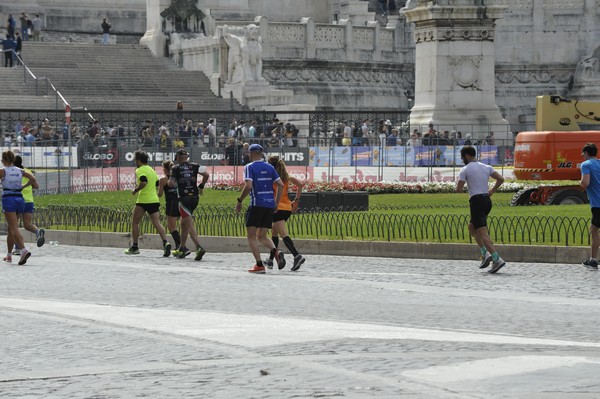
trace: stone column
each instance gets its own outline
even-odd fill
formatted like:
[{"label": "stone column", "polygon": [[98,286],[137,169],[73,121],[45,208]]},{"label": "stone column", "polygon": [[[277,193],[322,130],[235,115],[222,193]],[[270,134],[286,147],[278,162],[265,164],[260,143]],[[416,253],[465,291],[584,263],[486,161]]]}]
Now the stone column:
[{"label": "stone column", "polygon": [[[507,125],[495,101],[494,44],[495,20],[503,17],[505,6],[484,6],[482,0],[417,0],[416,7],[403,10],[408,22],[415,23],[414,38],[416,44],[415,81],[415,103],[411,111],[410,125],[426,125],[431,122],[437,125]],[[482,127],[482,133],[489,128],[495,127]]]},{"label": "stone column", "polygon": [[160,14],[164,9],[168,8],[171,4],[170,0],[146,0],[146,19],[147,29],[145,35],[140,40],[140,44],[144,45],[150,49],[155,56],[160,57],[164,56],[164,50],[166,41],[166,37],[162,31],[162,18]]}]

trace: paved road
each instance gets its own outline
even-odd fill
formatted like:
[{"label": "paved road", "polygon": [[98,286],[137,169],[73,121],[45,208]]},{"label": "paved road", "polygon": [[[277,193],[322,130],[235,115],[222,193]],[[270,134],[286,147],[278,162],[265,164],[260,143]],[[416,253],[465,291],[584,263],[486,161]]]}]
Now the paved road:
[{"label": "paved road", "polygon": [[124,256],[121,249],[47,245],[35,251],[26,266],[0,265],[0,397],[5,398],[340,398],[600,398],[600,341],[598,331],[600,274],[574,265],[509,263],[497,276],[480,272],[475,261],[443,261],[325,256],[311,256],[298,273],[276,270],[266,275],[251,275],[245,271],[250,265],[250,254],[207,254],[202,262],[163,258],[159,250],[143,250],[140,256]]}]

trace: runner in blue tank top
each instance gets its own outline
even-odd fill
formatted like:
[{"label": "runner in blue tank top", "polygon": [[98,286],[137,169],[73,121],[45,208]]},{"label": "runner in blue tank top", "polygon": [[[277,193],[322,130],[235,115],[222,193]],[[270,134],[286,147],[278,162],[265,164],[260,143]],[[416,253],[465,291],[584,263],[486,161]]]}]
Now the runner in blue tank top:
[{"label": "runner in blue tank top", "polygon": [[[285,259],[283,253],[277,250],[272,240],[267,236],[267,232],[272,226],[273,215],[276,210],[280,200],[282,191],[284,185],[274,168],[263,159],[263,149],[259,144],[254,144],[249,147],[251,162],[244,167],[244,176],[245,184],[236,205],[236,213],[240,213],[243,199],[249,194],[251,199],[249,207],[246,213],[246,222],[248,243],[256,261],[254,268],[247,270],[251,273],[266,274],[265,268],[261,259],[259,242],[270,250],[277,262],[280,270],[285,267]],[[278,185],[277,196],[274,192],[273,184]]]},{"label": "runner in blue tank top", "polygon": [[[12,260],[11,256],[13,244],[16,243],[21,250],[21,255],[18,264],[23,265],[31,255],[25,246],[23,238],[19,230],[18,221],[18,213],[23,213],[25,204],[22,192],[23,188],[30,186],[37,190],[38,185],[34,176],[28,172],[14,166],[15,154],[11,151],[4,151],[1,160],[4,168],[0,169],[0,179],[2,183],[2,208],[8,227],[8,233],[13,239],[7,239],[8,254],[3,260],[10,263]],[[25,185],[22,184],[22,177],[29,179]]]}]

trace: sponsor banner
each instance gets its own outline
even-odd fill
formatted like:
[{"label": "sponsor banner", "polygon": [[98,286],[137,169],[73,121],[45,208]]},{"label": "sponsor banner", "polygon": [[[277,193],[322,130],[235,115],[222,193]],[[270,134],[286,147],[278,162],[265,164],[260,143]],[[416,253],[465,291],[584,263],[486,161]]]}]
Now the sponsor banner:
[{"label": "sponsor banner", "polygon": [[[462,165],[460,154],[461,146],[420,146],[416,147],[402,146],[387,146],[379,147],[357,146],[347,147],[309,147],[309,166],[321,167],[368,166],[444,166]],[[498,146],[478,146],[479,157],[481,162],[494,165],[499,163]]]},{"label": "sponsor banner", "polygon": [[69,157],[72,156],[71,167],[78,167],[77,158],[77,147],[49,147],[36,147],[20,146],[18,147],[2,147],[1,152],[10,150],[16,155],[20,155],[23,159],[23,164],[28,168],[62,168],[69,168]]},{"label": "sponsor banner", "polygon": [[92,166],[97,167],[102,167],[119,166],[119,149],[115,147],[111,148],[105,147],[96,147],[92,149],[87,149],[79,148],[79,165],[86,167]]},{"label": "sponsor banner", "polygon": [[[101,191],[132,190],[136,184],[134,167],[110,167],[108,168],[98,168],[78,169],[72,170],[72,184],[74,192],[89,191]],[[243,166],[213,166],[206,169],[210,175],[209,184],[228,184],[233,185],[243,183]],[[287,168],[289,175],[303,181],[313,181],[313,167],[289,166]],[[156,165],[155,169],[160,178],[163,174],[162,167]]]},{"label": "sponsor banner", "polygon": [[112,167],[110,168],[98,168],[76,169],[72,171],[72,179],[71,183],[74,192],[89,191],[104,191],[131,190],[136,186],[135,177],[135,167],[124,167],[120,168]]},{"label": "sponsor banner", "polygon": [[[381,181],[386,182],[419,182],[438,181],[453,182],[457,180],[461,167],[455,167],[348,167],[339,167],[335,168],[323,167],[315,167],[312,172],[314,173],[314,181],[319,182],[377,182]],[[512,168],[495,168],[495,170],[506,178],[511,179],[515,179]]]},{"label": "sponsor banner", "polygon": [[309,148],[284,147],[282,148],[265,148],[264,153],[267,159],[271,155],[276,155],[282,157],[287,166],[308,166],[309,152]]},{"label": "sponsor banner", "polygon": [[[499,161],[498,150],[498,146],[479,146],[477,148],[480,162],[490,165],[498,165]],[[460,155],[459,158],[460,160]]]},{"label": "sponsor banner", "polygon": [[[190,161],[206,166],[219,165],[224,165],[226,161],[225,156],[225,148],[216,148],[212,149],[200,148],[195,147],[191,149],[186,147],[186,149],[190,155]],[[265,149],[264,153],[265,157],[272,155],[277,155],[284,158],[286,165],[293,165],[304,166],[308,165],[308,156],[309,152],[308,148],[304,148],[285,147],[283,148],[277,148]],[[141,150],[147,153],[149,157],[149,164],[160,163],[165,160],[175,160],[175,155],[177,150],[163,150],[155,148],[150,148],[146,149],[142,148]],[[128,166],[133,163],[134,153],[139,149],[136,147],[118,147],[119,166]]]},{"label": "sponsor banner", "polygon": [[384,156],[384,166],[396,166],[415,165],[415,152],[414,147],[406,146],[391,146],[389,147],[385,147]]}]

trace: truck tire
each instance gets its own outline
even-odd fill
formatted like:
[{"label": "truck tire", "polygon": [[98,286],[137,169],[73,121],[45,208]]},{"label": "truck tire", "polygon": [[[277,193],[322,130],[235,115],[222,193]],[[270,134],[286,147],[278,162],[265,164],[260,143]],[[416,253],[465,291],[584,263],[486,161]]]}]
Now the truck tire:
[{"label": "truck tire", "polygon": [[512,198],[510,204],[512,206],[523,206],[538,205],[538,203],[531,201],[530,197],[531,193],[537,190],[537,188],[531,188],[527,189],[522,189],[515,193]]},{"label": "truck tire", "polygon": [[586,194],[581,191],[570,189],[565,189],[563,190],[559,190],[553,193],[548,197],[547,202],[548,205],[558,205],[581,204],[587,204],[588,200]]}]

